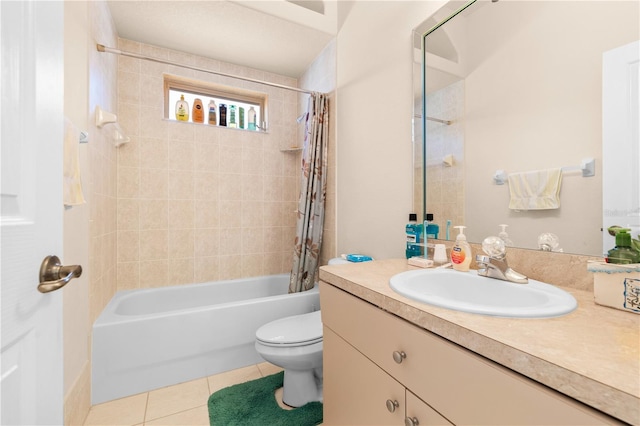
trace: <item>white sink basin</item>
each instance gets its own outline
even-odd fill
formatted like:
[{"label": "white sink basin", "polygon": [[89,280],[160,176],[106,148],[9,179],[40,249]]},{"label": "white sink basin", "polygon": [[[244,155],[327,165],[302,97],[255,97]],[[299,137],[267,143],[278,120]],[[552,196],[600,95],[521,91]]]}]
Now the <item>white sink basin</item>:
[{"label": "white sink basin", "polygon": [[561,316],[571,312],[578,306],[575,298],[567,292],[551,285],[530,279],[528,284],[518,284],[477,275],[476,271],[462,272],[449,269],[422,269],[403,272],[390,278],[390,286],[396,292],[413,300],[449,309],[479,314],[504,317],[529,318],[545,318]]}]

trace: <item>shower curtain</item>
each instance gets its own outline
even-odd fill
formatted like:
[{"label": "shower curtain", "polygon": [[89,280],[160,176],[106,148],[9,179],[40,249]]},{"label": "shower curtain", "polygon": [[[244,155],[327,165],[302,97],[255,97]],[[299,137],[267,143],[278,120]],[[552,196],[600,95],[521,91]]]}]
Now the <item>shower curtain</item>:
[{"label": "shower curtain", "polygon": [[313,92],[310,97],[305,124],[305,135],[302,156],[302,165],[301,188],[298,204],[297,219],[297,226],[292,269],[290,278],[289,293],[305,291],[313,288],[321,249],[325,206],[328,132],[328,102],[327,95]]}]

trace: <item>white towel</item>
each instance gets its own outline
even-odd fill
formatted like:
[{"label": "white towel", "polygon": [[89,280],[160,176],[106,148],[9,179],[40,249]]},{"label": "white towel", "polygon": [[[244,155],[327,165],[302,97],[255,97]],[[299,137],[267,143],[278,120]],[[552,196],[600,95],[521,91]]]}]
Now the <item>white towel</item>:
[{"label": "white towel", "polygon": [[68,118],[65,117],[64,136],[63,181],[63,201],[65,206],[71,206],[83,204],[86,202],[83,196],[80,174],[79,161],[79,131]]},{"label": "white towel", "polygon": [[549,169],[529,172],[515,173],[509,174],[508,178],[510,194],[510,199],[509,208],[513,210],[533,210],[556,209],[560,208],[560,193],[562,177],[562,168]]}]

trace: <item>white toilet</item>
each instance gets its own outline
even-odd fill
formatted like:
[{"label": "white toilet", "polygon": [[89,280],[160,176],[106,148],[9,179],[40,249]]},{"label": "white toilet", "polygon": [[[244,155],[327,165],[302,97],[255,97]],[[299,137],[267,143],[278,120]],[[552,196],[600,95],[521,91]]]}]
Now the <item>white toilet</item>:
[{"label": "white toilet", "polygon": [[[263,325],[257,330],[255,347],[258,353],[267,361],[284,369],[283,402],[291,407],[298,407],[312,401],[323,401],[322,340],[322,326],[320,310],[310,313],[292,316],[276,320]],[[335,258],[328,261],[329,265],[351,263],[341,258]]]},{"label": "white toilet", "polygon": [[287,317],[270,322],[262,326],[257,330],[255,347],[258,353],[267,361],[284,369],[283,402],[291,407],[298,407],[312,401],[322,401],[322,325],[320,311]]}]

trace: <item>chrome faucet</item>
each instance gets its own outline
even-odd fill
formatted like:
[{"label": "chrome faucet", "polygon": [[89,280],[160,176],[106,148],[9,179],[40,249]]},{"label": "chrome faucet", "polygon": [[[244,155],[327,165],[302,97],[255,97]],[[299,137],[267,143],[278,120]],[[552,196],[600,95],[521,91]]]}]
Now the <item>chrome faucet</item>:
[{"label": "chrome faucet", "polygon": [[483,249],[486,255],[476,255],[476,261],[478,265],[477,275],[522,284],[528,283],[528,278],[510,268],[505,258],[506,250],[503,240],[497,237],[486,237],[482,244]]}]

